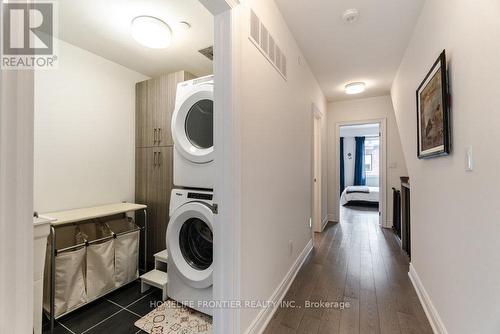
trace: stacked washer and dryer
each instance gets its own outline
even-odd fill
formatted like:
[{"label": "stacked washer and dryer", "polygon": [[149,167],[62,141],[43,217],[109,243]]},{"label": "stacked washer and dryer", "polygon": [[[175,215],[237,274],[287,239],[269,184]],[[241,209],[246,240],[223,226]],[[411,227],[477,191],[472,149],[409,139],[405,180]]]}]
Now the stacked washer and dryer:
[{"label": "stacked washer and dryer", "polygon": [[174,188],[171,193],[170,208],[170,219],[166,234],[166,241],[168,253],[168,284],[167,289],[169,297],[181,303],[206,314],[212,315],[212,310],[208,305],[213,299],[212,287],[213,265],[213,222],[214,218],[213,201],[213,189],[215,181],[213,137],[213,89],[214,85],[213,76],[209,76],[180,83],[177,88],[175,108],[172,118],[172,134],[174,142]]}]

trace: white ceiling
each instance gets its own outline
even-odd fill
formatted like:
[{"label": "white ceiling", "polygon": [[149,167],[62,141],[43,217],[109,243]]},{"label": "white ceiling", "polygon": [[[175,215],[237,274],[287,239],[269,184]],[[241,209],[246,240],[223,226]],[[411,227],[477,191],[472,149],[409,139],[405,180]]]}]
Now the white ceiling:
[{"label": "white ceiling", "polygon": [[[323,91],[330,101],[383,95],[389,93],[392,82],[404,53],[423,4],[424,0],[275,0],[303,52]],[[344,93],[344,87],[348,82],[363,81],[367,83],[367,91],[363,94],[348,96]],[[345,23],[342,18],[342,13],[349,8],[356,8],[361,13],[358,21],[352,24]]]},{"label": "white ceiling", "polygon": [[[58,8],[59,38],[67,42],[87,50],[136,71],[151,77],[179,70],[187,70],[196,75],[200,76],[212,73],[212,62],[197,51],[213,44],[213,17],[198,0],[86,0],[82,1],[70,0],[57,0]],[[140,15],[148,15],[157,17],[168,23],[174,31],[174,38],[172,46],[164,50],[149,49],[138,44],[131,36],[131,22],[133,18]],[[191,24],[192,28],[183,33],[175,33],[175,22],[186,21]]]}]

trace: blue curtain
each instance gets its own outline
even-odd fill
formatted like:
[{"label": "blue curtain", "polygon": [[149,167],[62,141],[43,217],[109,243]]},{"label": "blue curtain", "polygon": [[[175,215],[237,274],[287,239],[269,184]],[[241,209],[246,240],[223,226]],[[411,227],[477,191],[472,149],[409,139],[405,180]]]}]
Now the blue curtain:
[{"label": "blue curtain", "polygon": [[340,140],[340,186],[340,194],[342,194],[345,188],[345,176],[344,153],[344,137],[341,137]]},{"label": "blue curtain", "polygon": [[355,137],[356,147],[355,159],[355,163],[354,186],[366,186],[365,158],[365,137]]}]

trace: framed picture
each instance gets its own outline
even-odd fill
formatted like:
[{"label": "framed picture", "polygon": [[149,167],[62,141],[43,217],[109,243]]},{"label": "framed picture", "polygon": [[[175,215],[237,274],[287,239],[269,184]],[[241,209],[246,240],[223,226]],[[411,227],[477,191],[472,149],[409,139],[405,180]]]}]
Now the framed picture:
[{"label": "framed picture", "polygon": [[448,81],[445,50],[443,51],[417,90],[417,154],[419,159],[428,158],[450,154],[450,116],[448,90]]}]

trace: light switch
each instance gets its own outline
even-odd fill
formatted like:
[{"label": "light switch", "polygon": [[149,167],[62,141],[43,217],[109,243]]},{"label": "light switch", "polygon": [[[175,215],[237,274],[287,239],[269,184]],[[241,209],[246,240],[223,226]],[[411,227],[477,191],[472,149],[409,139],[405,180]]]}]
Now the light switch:
[{"label": "light switch", "polygon": [[472,146],[469,146],[467,147],[466,148],[466,152],[465,163],[466,171],[472,172],[474,169],[473,153]]}]

